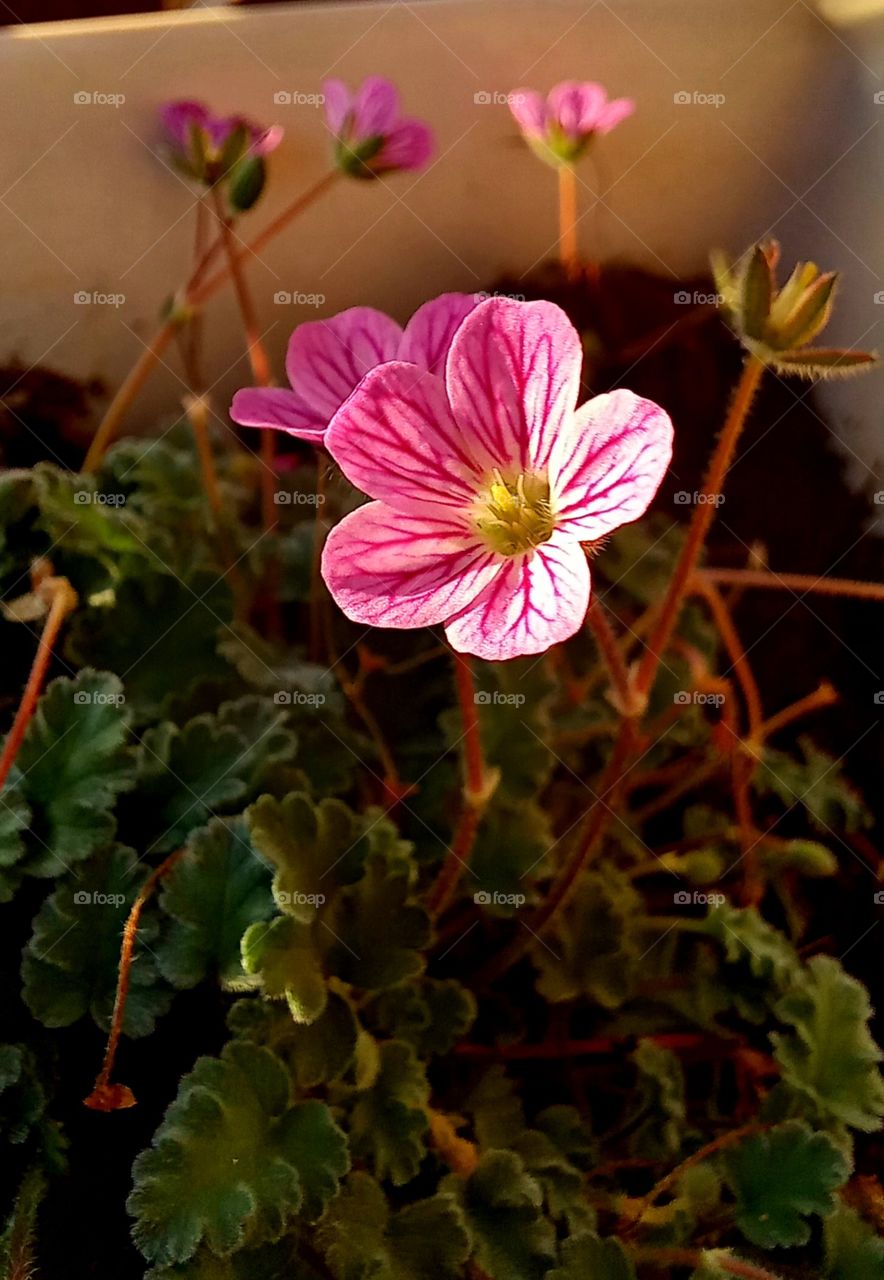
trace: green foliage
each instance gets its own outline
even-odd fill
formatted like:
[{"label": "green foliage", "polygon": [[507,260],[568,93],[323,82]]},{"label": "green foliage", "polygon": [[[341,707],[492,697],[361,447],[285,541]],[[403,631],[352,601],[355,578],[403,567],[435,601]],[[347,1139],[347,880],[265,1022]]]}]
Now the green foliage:
[{"label": "green foliage", "polygon": [[134,1236],[144,1255],[154,1263],[188,1262],[203,1240],[214,1255],[225,1257],[244,1244],[255,1245],[278,1238],[299,1212],[309,1221],[318,1218],[335,1193],[348,1164],[346,1139],[324,1104],[316,1100],[293,1104],[288,1073],[270,1050],[236,1040],[226,1046],[220,1058],[201,1058],[185,1078],[150,1148],[137,1158],[129,1208],[135,1219]]},{"label": "green foliage", "polygon": [[546,1280],[593,1280],[636,1280],[636,1269],[617,1239],[601,1239],[592,1232],[584,1232],[575,1235],[564,1241],[561,1247],[561,1265],[547,1273]]},{"label": "green foliage", "polygon": [[798,740],[803,759],[797,760],[788,754],[767,747],[757,778],[759,791],[774,793],[788,809],[801,803],[815,829],[822,832],[843,829],[854,831],[870,825],[871,817],[857,790],[845,777],[836,759],[816,746],[810,738],[803,736]]},{"label": "green foliage", "polygon": [[369,1007],[368,1017],[373,1028],[379,1033],[411,1043],[421,1057],[447,1053],[466,1036],[476,1016],[476,1001],[471,991],[453,979],[444,980],[421,978],[415,981],[399,983],[377,997]]},{"label": "green foliage", "polygon": [[843,1153],[825,1134],[812,1132],[804,1123],[794,1121],[749,1138],[724,1154],[725,1179],[736,1197],[736,1222],[746,1238],[761,1248],[806,1244],[810,1237],[810,1225],[806,1219],[811,1214],[827,1215],[835,1206],[834,1191],[848,1178],[850,1167]]},{"label": "green foliage", "polygon": [[523,1161],[513,1152],[490,1151],[482,1156],[474,1172],[465,1181],[452,1174],[442,1182],[442,1187],[455,1195],[460,1203],[473,1251],[479,1265],[492,1280],[542,1280],[555,1258],[555,1231],[543,1214],[543,1191],[538,1182],[527,1173]]},{"label": "green foliage", "polygon": [[630,1146],[637,1156],[653,1159],[677,1158],[683,1140],[686,1118],[686,1091],[684,1074],[680,1060],[674,1053],[649,1039],[642,1039],[635,1052],[634,1059],[638,1074],[638,1091],[635,1127],[630,1139]]},{"label": "green foliage", "polygon": [[354,1155],[368,1160],[378,1178],[392,1181],[394,1185],[403,1185],[415,1177],[426,1152],[425,1139],[428,1124],[426,1110],[429,1097],[429,1089],[424,1068],[410,1044],[390,1040],[380,1045],[380,1060],[376,1078],[366,1090],[351,1092],[350,1138]]},{"label": "green foliage", "polygon": [[825,1275],[828,1280],[881,1280],[884,1275],[884,1242],[860,1216],[843,1201],[826,1219],[824,1225],[825,1261]]}]

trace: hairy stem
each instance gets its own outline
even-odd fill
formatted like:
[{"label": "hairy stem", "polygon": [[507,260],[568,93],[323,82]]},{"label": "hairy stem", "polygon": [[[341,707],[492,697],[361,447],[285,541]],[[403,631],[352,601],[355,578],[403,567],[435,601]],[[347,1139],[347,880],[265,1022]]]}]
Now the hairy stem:
[{"label": "hairy stem", "polygon": [[703,568],[698,571],[698,576],[716,584],[747,588],[773,589],[871,600],[884,601],[884,584],[837,578],[815,577],[811,575],[775,572],[766,570]]},{"label": "hairy stem", "polygon": [[[668,1267],[673,1266],[698,1268],[704,1260],[704,1252],[696,1249],[663,1246],[631,1248],[630,1252],[636,1261]],[[736,1277],[740,1280],[780,1280],[776,1274],[755,1264],[735,1257],[721,1256],[720,1251],[715,1250],[715,1261],[718,1267],[727,1274]]]},{"label": "hairy stem", "polygon": [[573,279],[579,273],[579,260],[577,240],[577,189],[575,172],[572,166],[564,164],[558,167],[559,244],[559,252],[560,262],[566,274]]},{"label": "hairy stem", "polygon": [[623,716],[630,716],[638,713],[632,693],[629,671],[606,612],[598,597],[594,596],[591,601],[588,617],[589,624],[597,643],[600,654],[607,670],[618,709]]},{"label": "hairy stem", "polygon": [[713,582],[703,575],[695,575],[690,589],[696,590],[706,602],[729,657],[744,697],[750,734],[757,733],[763,718],[761,699],[757,684],[743,646],[740,640],[729,608],[724,598]]}]

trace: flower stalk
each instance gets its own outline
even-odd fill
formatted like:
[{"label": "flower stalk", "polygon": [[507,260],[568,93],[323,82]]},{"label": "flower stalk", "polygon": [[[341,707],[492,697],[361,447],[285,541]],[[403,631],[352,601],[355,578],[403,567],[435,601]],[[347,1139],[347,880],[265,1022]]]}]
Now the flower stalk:
[{"label": "flower stalk", "polygon": [[576,174],[573,165],[563,164],[558,167],[559,246],[560,263],[566,275],[572,280],[579,274],[579,258],[577,236],[577,193]]}]

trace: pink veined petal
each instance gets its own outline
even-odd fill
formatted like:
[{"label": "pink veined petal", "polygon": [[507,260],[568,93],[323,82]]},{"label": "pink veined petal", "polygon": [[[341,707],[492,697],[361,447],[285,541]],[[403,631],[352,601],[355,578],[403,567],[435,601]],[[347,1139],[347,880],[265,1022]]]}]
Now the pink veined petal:
[{"label": "pink veined petal", "polygon": [[383,145],[378,153],[369,162],[372,170],[378,172],[417,170],[425,167],[431,158],[434,150],[434,135],[428,125],[418,119],[402,119],[394,124],[387,133]]},{"label": "pink veined petal", "polygon": [[599,116],[604,108],[607,98],[606,92],[601,85],[591,82],[564,81],[553,88],[548,97],[548,115],[557,122],[564,133],[571,139],[576,141],[594,130]]},{"label": "pink veined petal", "polygon": [[186,149],[190,144],[190,131],[193,124],[203,129],[211,119],[211,113],[203,103],[193,100],[180,100],[165,104],[160,111],[161,122],[171,140],[177,145]]},{"label": "pink veined petal", "polygon": [[289,343],[286,360],[286,372],[291,385],[307,404],[328,422],[369,370],[379,364],[396,357],[402,337],[402,328],[386,314],[369,307],[353,307],[328,319],[303,323],[294,332]]},{"label": "pink veined petal", "polygon": [[392,82],[382,77],[370,76],[365,80],[357,91],[353,103],[353,137],[359,141],[388,134],[396,121],[399,108],[398,92]]},{"label": "pink veined petal", "polygon": [[339,79],[333,78],[323,82],[322,88],[326,121],[328,128],[335,137],[340,137],[343,131],[348,116],[352,108],[353,99],[350,91],[343,81]]},{"label": "pink veined petal", "polygon": [[349,514],[331,531],[323,551],[322,574],[335,601],[348,617],[360,623],[383,627],[410,628],[438,624],[468,606],[499,571],[499,559],[459,522],[438,514],[429,517],[401,513],[380,502],[372,502]]},{"label": "pink veined petal", "polygon": [[424,304],[415,312],[406,326],[398,354],[400,360],[411,362],[439,376],[443,376],[448,352],[455,333],[465,318],[478,304],[481,298],[476,294],[446,293]]},{"label": "pink veined petal", "polygon": [[468,510],[479,486],[480,475],[462,441],[459,429],[451,415],[442,380],[410,363],[394,361],[372,370],[332,419],[324,443],[351,483],[372,498],[379,499],[402,513],[425,514],[428,508],[445,509],[447,519],[457,518],[462,528],[469,528]]},{"label": "pink veined petal", "polygon": [[525,303],[496,296],[481,303],[466,317],[452,341],[446,368],[446,381],[451,408],[470,450],[485,467],[516,468],[545,467],[556,436],[573,413],[579,387],[582,357],[579,335],[563,310],[547,301]]},{"label": "pink veined petal", "polygon": [[327,420],[310,409],[294,391],[282,388],[249,388],[236,391],[229,411],[230,417],[242,426],[279,429],[311,443],[321,443],[325,432]]},{"label": "pink veined petal", "polygon": [[254,127],[253,141],[251,149],[254,154],[265,156],[269,154],[279,146],[284,136],[284,130],[282,126],[274,125],[263,129],[259,126]]},{"label": "pink veined petal", "polygon": [[600,114],[595,129],[600,134],[605,134],[609,132],[624,120],[633,114],[635,110],[635,101],[626,97],[610,101]]},{"label": "pink veined petal", "polygon": [[446,625],[446,636],[454,649],[490,661],[500,661],[542,652],[573,635],[582,624],[590,599],[590,572],[583,550],[578,543],[557,531],[550,540],[532,552],[511,558],[470,607]]},{"label": "pink veined petal", "polygon": [[673,431],[669,417],[661,407],[622,388],[589,400],[575,414],[568,432],[564,433],[550,462],[550,485],[560,530],[583,541],[594,541],[623,524],[633,521],[645,512],[659,486],[671,459]]},{"label": "pink veined petal", "polygon": [[542,95],[534,89],[521,88],[512,92],[507,99],[511,113],[522,131],[527,137],[539,140],[545,136],[546,104]]}]

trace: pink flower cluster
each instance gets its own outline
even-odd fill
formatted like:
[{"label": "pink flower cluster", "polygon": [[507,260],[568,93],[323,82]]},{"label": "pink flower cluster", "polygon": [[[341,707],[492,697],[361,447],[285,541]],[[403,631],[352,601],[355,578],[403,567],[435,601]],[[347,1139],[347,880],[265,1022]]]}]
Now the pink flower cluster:
[{"label": "pink flower cluster", "polygon": [[590,573],[584,547],[644,513],[672,456],[672,426],[662,408],[623,389],[599,396],[577,408],[582,358],[579,335],[561,309],[550,303],[446,294],[418,310],[403,333],[387,316],[357,307],[328,322],[313,322],[297,330],[289,347],[288,374],[296,390],[240,391],[231,415],[245,425],[275,426],[325,446],[350,482],[373,500],[348,515],[332,530],[323,552],[322,573],[332,595],[345,614],[358,623],[397,628],[443,625],[452,648],[492,661],[539,653],[574,634],[582,624],[590,598]]},{"label": "pink flower cluster", "polygon": [[241,115],[220,116],[215,114],[203,103],[191,99],[169,102],[161,110],[160,115],[176,164],[191,176],[201,181],[212,183],[244,155],[265,156],[277,148],[284,135],[281,126],[262,127]]},{"label": "pink flower cluster", "polygon": [[603,86],[593,82],[564,81],[555,86],[545,98],[537,91],[525,88],[516,91],[509,96],[510,109],[526,140],[540,158],[556,166],[573,164],[583,155],[595,136],[606,134],[634,112],[635,103],[627,98],[609,100]]},{"label": "pink flower cluster", "polygon": [[366,79],[354,95],[341,80],[331,79],[324,83],[326,122],[335,140],[335,155],[337,166],[352,177],[375,178],[385,173],[424,168],[431,156],[434,144],[431,129],[422,121],[401,116],[398,93],[391,81],[374,76]]}]

